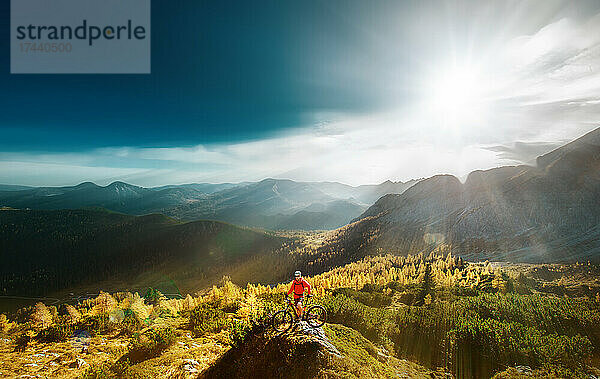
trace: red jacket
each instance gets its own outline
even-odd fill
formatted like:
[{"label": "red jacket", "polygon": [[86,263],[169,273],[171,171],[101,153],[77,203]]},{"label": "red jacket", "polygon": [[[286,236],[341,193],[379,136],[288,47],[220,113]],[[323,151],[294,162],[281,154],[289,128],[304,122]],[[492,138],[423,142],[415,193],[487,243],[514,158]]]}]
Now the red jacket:
[{"label": "red jacket", "polygon": [[289,296],[293,291],[294,295],[294,298],[297,298],[303,296],[306,288],[306,291],[307,295],[310,295],[311,289],[311,285],[303,278],[302,277],[300,281],[297,281],[295,278],[292,282],[288,293]]}]

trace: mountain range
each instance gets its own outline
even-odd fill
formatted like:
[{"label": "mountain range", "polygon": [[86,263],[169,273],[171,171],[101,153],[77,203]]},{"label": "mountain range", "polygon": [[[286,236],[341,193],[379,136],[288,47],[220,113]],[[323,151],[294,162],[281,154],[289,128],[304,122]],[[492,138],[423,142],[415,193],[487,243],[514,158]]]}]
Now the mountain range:
[{"label": "mountain range", "polygon": [[58,187],[31,187],[0,186],[0,205],[20,209],[54,210],[99,207],[118,212],[134,215],[161,213],[174,218],[187,221],[205,219],[225,221],[240,225],[272,229],[297,229],[308,230],[337,228],[357,217],[380,197],[389,193],[401,193],[418,181],[398,182],[387,181],[378,185],[351,186],[333,182],[297,182],[290,180],[267,179],[254,183],[195,184],[173,185],[151,188],[145,188],[121,182],[114,182],[106,186],[99,186],[89,181],[76,186]]},{"label": "mountain range", "polygon": [[490,259],[508,261],[527,261],[538,262],[598,260],[600,256],[600,128],[572,142],[537,158],[537,166],[508,166],[470,173],[464,183],[452,175],[437,175],[419,182],[401,194],[389,194],[382,197],[351,224],[340,232],[340,239],[350,255],[379,251],[414,252],[444,244],[452,246],[454,252],[473,259]]},{"label": "mountain range", "polygon": [[[600,257],[600,128],[566,145],[539,157],[536,166],[509,166],[471,172],[463,183],[452,175],[438,175],[413,183],[385,183],[375,186],[350,187],[337,183],[308,183],[270,179],[255,183],[229,184],[199,184],[146,188],[116,182],[104,187],[89,182],[72,187],[43,187],[0,192],[0,290],[4,293],[48,293],[90,285],[94,288],[129,288],[170,281],[190,291],[212,284],[226,273],[241,282],[249,281],[271,283],[284,279],[295,269],[309,270],[313,274],[374,254],[389,253],[402,255],[431,251],[440,247],[449,247],[453,253],[468,259],[520,262],[598,261]],[[301,235],[267,232],[236,226],[220,221],[186,221],[194,218],[203,218],[284,229],[330,227],[352,221],[339,229],[322,233]],[[367,210],[364,203],[382,194]],[[160,214],[147,214],[155,211],[178,216],[179,220]]]}]

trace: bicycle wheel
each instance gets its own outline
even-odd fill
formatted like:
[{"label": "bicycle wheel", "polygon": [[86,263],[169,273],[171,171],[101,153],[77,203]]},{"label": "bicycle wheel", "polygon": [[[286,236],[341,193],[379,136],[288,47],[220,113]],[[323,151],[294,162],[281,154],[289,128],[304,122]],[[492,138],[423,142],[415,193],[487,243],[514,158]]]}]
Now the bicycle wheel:
[{"label": "bicycle wheel", "polygon": [[281,333],[285,332],[290,329],[293,323],[293,317],[287,310],[281,310],[277,312],[272,316],[272,326],[276,331]]},{"label": "bicycle wheel", "polygon": [[326,312],[325,308],[319,305],[315,305],[310,307],[306,312],[305,317],[309,325],[314,328],[323,326],[326,321]]}]

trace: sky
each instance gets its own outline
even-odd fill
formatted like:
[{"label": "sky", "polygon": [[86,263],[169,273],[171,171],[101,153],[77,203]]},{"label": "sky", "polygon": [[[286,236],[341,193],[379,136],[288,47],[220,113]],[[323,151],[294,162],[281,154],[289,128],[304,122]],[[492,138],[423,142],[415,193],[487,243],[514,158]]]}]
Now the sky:
[{"label": "sky", "polygon": [[11,75],[9,49],[9,1],[0,2],[0,183],[43,186],[71,185],[90,180],[102,185],[118,180],[142,186],[204,182],[256,181],[269,177],[308,181],[337,181],[354,185],[413,179],[446,173],[463,178],[471,171],[505,165],[534,164],[536,157],[600,126],[600,1],[531,1],[241,1],[153,0],[151,28],[152,73],[148,75]]}]

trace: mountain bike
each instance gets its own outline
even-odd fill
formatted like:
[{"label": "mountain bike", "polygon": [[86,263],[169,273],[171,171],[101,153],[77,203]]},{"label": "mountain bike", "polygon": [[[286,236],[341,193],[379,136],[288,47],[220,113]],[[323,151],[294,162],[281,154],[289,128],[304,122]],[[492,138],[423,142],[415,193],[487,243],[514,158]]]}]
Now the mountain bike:
[{"label": "mountain bike", "polygon": [[[274,313],[271,319],[273,328],[278,332],[283,333],[289,330],[292,326],[294,324],[300,321],[306,321],[310,327],[316,328],[322,326],[326,321],[326,309],[320,305],[305,305],[303,300],[303,306],[304,306],[302,318],[299,315],[293,301],[290,297],[286,297],[285,304],[285,308]],[[309,295],[306,299],[306,303],[313,296]]]}]

